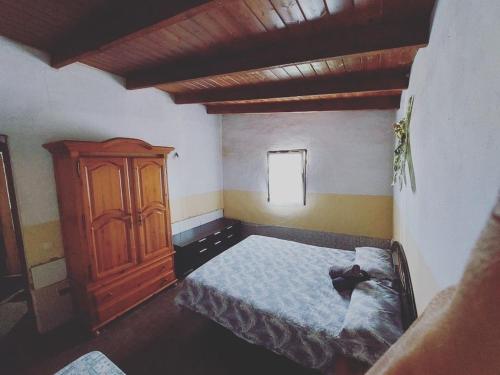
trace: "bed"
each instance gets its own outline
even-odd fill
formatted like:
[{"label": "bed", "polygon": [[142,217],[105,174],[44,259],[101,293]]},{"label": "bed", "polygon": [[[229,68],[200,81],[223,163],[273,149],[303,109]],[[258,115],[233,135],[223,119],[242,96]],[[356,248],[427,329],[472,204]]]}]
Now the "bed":
[{"label": "bed", "polygon": [[[365,281],[358,292],[340,294],[332,286],[328,271],[332,264],[349,266],[356,260],[356,252],[352,251],[326,248],[273,238],[252,235],[193,272],[184,280],[176,298],[177,305],[208,317],[248,342],[266,347],[307,367],[326,372],[334,367],[336,355],[341,354],[372,364],[402,333],[401,310],[391,311],[391,321],[383,328],[391,330],[389,339],[380,341],[377,333],[372,334],[373,314],[363,312],[365,305],[369,308],[387,310],[393,309],[395,304],[399,306],[399,293],[390,292],[393,307],[373,306],[365,301],[363,293],[374,286]],[[346,326],[346,319],[355,325],[363,324],[368,326],[359,331]],[[361,310],[353,309],[352,305],[358,306]],[[356,297],[357,303],[351,301]],[[386,293],[383,286],[382,294]]]}]

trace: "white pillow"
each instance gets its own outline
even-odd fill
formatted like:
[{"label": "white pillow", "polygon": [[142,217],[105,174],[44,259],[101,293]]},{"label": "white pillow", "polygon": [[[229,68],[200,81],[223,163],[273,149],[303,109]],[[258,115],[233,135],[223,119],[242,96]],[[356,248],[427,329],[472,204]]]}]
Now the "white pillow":
[{"label": "white pillow", "polygon": [[358,284],[352,293],[350,302],[339,337],[342,341],[342,347],[345,352],[362,361],[372,364],[378,360],[385,352],[403,333],[400,296],[398,292],[375,280],[368,280]]},{"label": "white pillow", "polygon": [[391,250],[389,250],[371,247],[357,247],[354,264],[357,264],[373,278],[394,280],[398,278],[394,269]]}]

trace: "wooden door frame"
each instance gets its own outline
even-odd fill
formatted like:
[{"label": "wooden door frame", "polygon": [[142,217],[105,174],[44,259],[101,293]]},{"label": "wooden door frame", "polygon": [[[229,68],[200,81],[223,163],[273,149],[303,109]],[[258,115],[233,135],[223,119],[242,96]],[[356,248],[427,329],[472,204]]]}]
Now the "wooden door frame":
[{"label": "wooden door frame", "polygon": [[6,177],[9,194],[13,224],[16,238],[23,277],[28,304],[28,314],[32,315],[33,309],[33,303],[31,293],[31,288],[29,280],[24,246],[23,241],[20,221],[16,195],[14,184],[10,154],[8,144],[8,136],[6,135],[0,134],[0,151],[3,156]]}]

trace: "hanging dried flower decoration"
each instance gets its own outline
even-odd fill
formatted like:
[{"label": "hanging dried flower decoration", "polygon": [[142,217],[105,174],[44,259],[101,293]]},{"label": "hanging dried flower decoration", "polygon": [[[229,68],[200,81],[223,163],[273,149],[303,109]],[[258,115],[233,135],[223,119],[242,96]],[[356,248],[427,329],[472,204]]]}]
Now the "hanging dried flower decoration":
[{"label": "hanging dried flower decoration", "polygon": [[394,153],[394,172],[392,185],[399,184],[400,192],[405,184],[405,187],[407,183],[406,174],[406,166],[407,164],[412,192],[416,192],[416,185],[412,159],[411,153],[410,136],[410,124],[414,98],[412,95],[409,99],[407,111],[405,117],[393,125],[396,138],[396,143]]}]

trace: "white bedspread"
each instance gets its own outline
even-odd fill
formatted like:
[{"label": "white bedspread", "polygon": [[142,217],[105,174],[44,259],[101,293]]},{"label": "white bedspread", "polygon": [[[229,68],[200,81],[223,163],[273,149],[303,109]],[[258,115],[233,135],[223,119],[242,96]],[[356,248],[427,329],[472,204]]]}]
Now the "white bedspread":
[{"label": "white bedspread", "polygon": [[325,370],[332,368],[337,347],[339,335],[349,304],[349,297],[340,296],[332,286],[328,271],[332,264],[350,265],[354,259],[356,252],[312,246],[273,238],[258,236],[251,236],[199,268],[185,279],[177,297],[178,304],[205,315],[251,343],[262,345],[275,352],[286,356],[307,367]]}]

